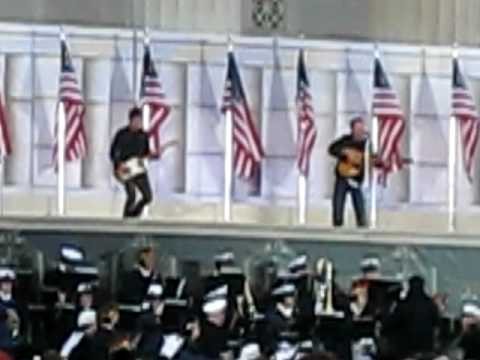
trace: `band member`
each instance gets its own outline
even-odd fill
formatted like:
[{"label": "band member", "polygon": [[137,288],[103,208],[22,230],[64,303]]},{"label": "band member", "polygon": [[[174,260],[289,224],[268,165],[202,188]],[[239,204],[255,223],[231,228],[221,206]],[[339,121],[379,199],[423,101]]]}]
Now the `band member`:
[{"label": "band member", "polygon": [[344,220],[344,211],[347,192],[351,194],[354,209],[356,218],[357,226],[364,228],[367,224],[365,209],[364,198],[361,187],[364,177],[365,167],[363,156],[368,137],[364,120],[360,116],[351,120],[350,125],[351,133],[343,136],[331,144],[328,150],[330,155],[338,159],[336,170],[336,177],[333,198],[333,226],[338,227],[343,226]]},{"label": "band member", "polygon": [[199,335],[195,342],[198,353],[203,356],[212,359],[220,359],[228,353],[227,340],[228,342],[229,332],[227,320],[228,302],[228,286],[224,285],[211,291],[205,295],[202,307],[202,315],[199,324]]},{"label": "band member", "polygon": [[20,327],[20,320],[16,303],[13,297],[13,288],[16,277],[15,272],[9,268],[0,268],[0,349],[14,355],[16,347],[17,347]]},{"label": "band member", "polygon": [[383,323],[382,333],[388,340],[390,344],[390,350],[397,355],[400,360],[420,354],[431,354],[433,351],[440,318],[438,308],[430,296],[426,294],[424,279],[419,276],[414,276],[409,279],[408,293],[405,299],[399,301],[391,314]]},{"label": "band member", "polygon": [[111,303],[103,306],[100,310],[98,321],[99,321],[99,327],[95,337],[95,344],[99,358],[96,360],[108,360],[110,357],[110,352],[115,340],[118,336],[118,332],[116,328],[119,321],[120,315],[119,310],[117,304]]},{"label": "band member", "polygon": [[382,274],[381,273],[381,261],[380,257],[376,254],[371,253],[365,255],[361,261],[360,265],[360,269],[362,273],[362,277],[365,279],[376,279],[381,278]]},{"label": "band member", "polygon": [[[125,177],[131,170],[126,166],[126,161],[133,159],[138,158],[140,162],[144,160],[150,155],[148,135],[143,129],[142,116],[142,112],[140,108],[134,107],[129,112],[129,124],[117,132],[112,143],[110,151],[110,157],[113,164],[115,175],[119,180]],[[124,217],[138,217],[142,214],[144,207],[152,201],[152,192],[147,172],[144,171],[135,176],[127,178],[123,181],[127,197],[123,213]],[[141,193],[141,197],[137,202],[136,195],[136,189]]]},{"label": "band member", "polygon": [[268,355],[272,355],[276,348],[282,334],[296,330],[296,316],[295,312],[296,306],[296,289],[293,283],[277,282],[272,291],[272,296],[275,302],[274,306],[267,311],[266,316],[266,328],[262,336],[261,342],[264,352]]},{"label": "band member", "polygon": [[147,310],[140,318],[137,325],[138,333],[136,341],[137,345],[137,354],[143,359],[156,359],[158,355],[159,350],[162,345],[164,332],[163,334],[162,318],[165,306],[163,288],[161,284],[151,284],[148,289],[146,299]]},{"label": "band member", "polygon": [[480,359],[480,349],[479,345],[480,341],[480,307],[477,301],[468,301],[462,306],[461,333],[458,346],[462,351],[464,359]]},{"label": "band member", "polygon": [[314,309],[315,305],[313,289],[313,283],[309,273],[308,264],[307,262],[308,258],[306,255],[301,255],[291,261],[288,266],[289,271],[294,275],[295,279],[296,293],[297,297],[296,302],[298,312],[297,316],[299,325],[298,328],[302,339],[307,336],[315,320]]},{"label": "band member", "polygon": [[138,253],[137,263],[135,264],[134,268],[123,275],[122,286],[119,293],[119,298],[122,303],[131,304],[135,304],[137,305],[142,303],[146,296],[149,288],[152,283],[162,281],[161,277],[155,272],[155,253],[153,248],[149,246],[140,249]]}]

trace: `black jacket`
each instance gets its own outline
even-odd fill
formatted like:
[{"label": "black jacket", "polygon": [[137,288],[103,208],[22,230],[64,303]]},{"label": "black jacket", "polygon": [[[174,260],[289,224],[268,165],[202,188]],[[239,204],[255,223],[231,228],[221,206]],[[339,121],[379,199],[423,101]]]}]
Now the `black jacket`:
[{"label": "black jacket", "polygon": [[147,157],[149,154],[149,142],[147,133],[142,130],[135,132],[131,131],[128,126],[118,130],[115,136],[110,149],[110,158],[116,168],[120,163],[135,157]]},{"label": "black jacket", "polygon": [[260,342],[263,352],[269,356],[275,352],[278,343],[281,339],[283,333],[293,332],[297,332],[297,324],[294,315],[290,318],[285,317],[278,309],[274,306],[267,311],[266,316],[266,321],[265,328],[262,332],[260,336]]},{"label": "black jacket", "polygon": [[200,319],[200,337],[196,341],[195,347],[198,353],[203,356],[210,359],[219,359],[221,354],[227,350],[227,343],[229,336],[229,332],[226,326],[220,327],[210,322],[206,319]]},{"label": "black jacket", "polygon": [[96,334],[94,340],[95,352],[99,358],[99,360],[108,360],[110,357],[110,350],[114,340],[117,335],[116,330],[112,329],[108,329],[101,326]]},{"label": "black jacket", "polygon": [[141,272],[138,267],[137,267],[123,274],[122,279],[122,286],[118,295],[120,303],[128,304],[132,304],[137,305],[142,303],[145,299],[149,286],[154,282],[162,282],[161,277],[152,272],[149,276],[144,276]]},{"label": "black jacket", "polygon": [[96,344],[94,337],[84,336],[77,346],[72,350],[68,359],[71,360],[102,360],[104,355],[97,350],[99,350]]},{"label": "black jacket", "polygon": [[[352,135],[344,135],[329,145],[328,151],[330,155],[338,159],[339,161],[342,160],[342,151],[347,148],[352,148],[362,152],[365,150],[367,139],[364,139],[360,141],[354,139]],[[364,178],[364,167],[363,165],[359,176],[355,177],[354,180],[361,184]],[[336,170],[336,175],[339,176],[341,175],[338,173],[338,164]]]},{"label": "black jacket", "polygon": [[464,353],[464,359],[476,360],[480,360],[480,328],[477,324],[469,328],[462,336],[460,343],[460,347]]},{"label": "black jacket", "polygon": [[384,332],[395,343],[399,353],[403,353],[405,357],[420,353],[431,353],[434,349],[435,331],[439,324],[440,318],[438,309],[436,305],[430,297],[424,293],[423,289],[415,289],[411,288],[406,299],[399,302],[390,317],[387,318],[384,325]]},{"label": "black jacket", "polygon": [[163,336],[163,330],[161,322],[157,320],[156,316],[151,312],[144,314],[139,318],[137,326],[137,330],[141,337],[140,341],[137,348],[138,354],[142,359],[156,359],[157,356],[162,346],[164,341]]}]

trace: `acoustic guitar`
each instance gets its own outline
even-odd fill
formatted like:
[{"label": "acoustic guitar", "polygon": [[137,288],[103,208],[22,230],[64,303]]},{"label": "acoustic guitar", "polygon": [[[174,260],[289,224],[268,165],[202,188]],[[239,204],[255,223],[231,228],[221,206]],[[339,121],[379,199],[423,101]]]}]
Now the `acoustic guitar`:
[{"label": "acoustic guitar", "polygon": [[[339,162],[337,166],[337,171],[339,175],[345,178],[354,178],[360,175],[362,171],[364,164],[365,152],[357,149],[348,147],[343,150],[342,155],[343,155]],[[379,159],[377,155],[372,154],[370,158],[371,166],[378,168],[382,168],[387,167],[385,163]],[[413,160],[408,158],[402,158],[402,165],[405,165],[413,163]]]},{"label": "acoustic guitar", "polygon": [[[145,158],[139,157],[133,157],[121,163],[120,170],[115,171],[114,175],[120,183],[124,183],[135,177],[145,173],[147,171],[146,162]],[[151,155],[150,157],[156,159],[160,158],[163,153],[170,147],[174,146],[178,144],[178,140],[173,140],[166,143],[161,148],[159,153]]]}]

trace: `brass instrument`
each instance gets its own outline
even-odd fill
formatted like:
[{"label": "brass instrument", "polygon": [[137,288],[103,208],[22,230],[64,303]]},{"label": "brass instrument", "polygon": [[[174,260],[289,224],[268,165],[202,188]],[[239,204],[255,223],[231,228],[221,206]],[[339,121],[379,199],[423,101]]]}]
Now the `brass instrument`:
[{"label": "brass instrument", "polygon": [[315,291],[316,296],[315,311],[315,316],[322,316],[342,318],[344,317],[344,312],[335,310],[333,304],[333,292],[334,288],[333,271],[333,264],[329,259],[322,258],[317,261],[316,268]]}]

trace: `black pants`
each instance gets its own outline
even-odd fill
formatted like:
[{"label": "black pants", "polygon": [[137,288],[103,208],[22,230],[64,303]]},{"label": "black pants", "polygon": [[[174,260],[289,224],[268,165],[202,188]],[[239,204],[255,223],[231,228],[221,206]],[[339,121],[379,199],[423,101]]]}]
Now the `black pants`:
[{"label": "black pants", "polygon": [[[152,193],[148,177],[146,173],[144,173],[133,178],[129,180],[124,184],[127,197],[125,204],[124,211],[124,217],[137,217],[141,215],[145,206],[149,204],[152,200]],[[141,199],[137,201],[136,196],[136,190],[138,189],[141,195]]]},{"label": "black pants", "polygon": [[349,192],[351,194],[355,215],[358,228],[359,227],[364,227],[367,225],[364,199],[361,187],[354,187],[344,178],[337,176],[336,178],[333,197],[333,226],[338,227],[343,226],[346,197]]}]

